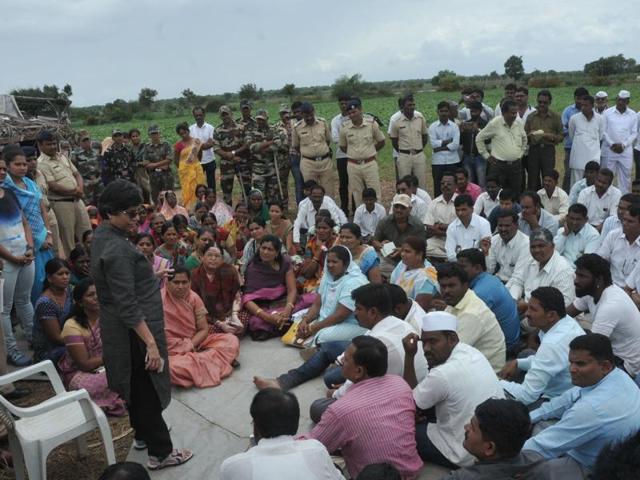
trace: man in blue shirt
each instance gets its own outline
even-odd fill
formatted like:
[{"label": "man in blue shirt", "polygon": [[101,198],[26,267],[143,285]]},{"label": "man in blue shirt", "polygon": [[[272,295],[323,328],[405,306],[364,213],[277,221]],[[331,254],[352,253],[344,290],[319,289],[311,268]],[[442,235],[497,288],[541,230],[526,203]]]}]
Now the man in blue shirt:
[{"label": "man in blue shirt", "polygon": [[565,192],[569,192],[570,188],[570,174],[569,161],[572,144],[572,140],[568,133],[569,132],[568,127],[570,118],[581,111],[582,101],[582,97],[590,95],[587,89],[583,87],[577,87],[574,92],[574,104],[570,105],[564,109],[561,117],[563,128],[565,156],[564,163],[564,172],[562,188]]},{"label": "man in blue shirt", "polygon": [[486,272],[486,263],[483,251],[478,249],[465,249],[457,254],[457,262],[467,274],[469,279],[469,286],[494,314],[504,334],[507,350],[507,357],[518,347],[520,336],[520,322],[515,301],[499,278]]},{"label": "man in blue shirt", "polygon": [[[540,345],[536,352],[532,355],[507,362],[499,374],[502,386],[509,396],[529,406],[530,411],[537,408],[541,403],[562,394],[572,388],[568,358],[570,342],[576,337],[584,335],[584,331],[574,319],[566,314],[564,298],[561,292],[553,287],[540,287],[532,291],[526,314],[530,326],[539,329]],[[526,372],[522,383],[512,381],[520,371]]]},{"label": "man in blue shirt", "polygon": [[640,390],[628,375],[614,365],[614,357],[610,341],[606,336],[599,334],[589,334],[574,338],[570,344],[569,369],[574,387],[529,414],[533,423],[554,419],[560,419],[556,423],[536,433],[524,444],[523,451],[532,451],[549,460],[548,465],[556,478],[588,478],[602,447],[610,443],[621,441],[640,429]]}]

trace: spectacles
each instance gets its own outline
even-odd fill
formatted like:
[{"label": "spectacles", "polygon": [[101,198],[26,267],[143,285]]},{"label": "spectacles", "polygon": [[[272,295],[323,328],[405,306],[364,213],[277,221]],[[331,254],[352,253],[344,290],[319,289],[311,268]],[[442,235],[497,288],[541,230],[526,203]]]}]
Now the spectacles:
[{"label": "spectacles", "polygon": [[139,217],[139,212],[136,210],[128,210],[120,212],[120,214],[124,214],[128,216],[130,219],[134,219],[138,217]]}]

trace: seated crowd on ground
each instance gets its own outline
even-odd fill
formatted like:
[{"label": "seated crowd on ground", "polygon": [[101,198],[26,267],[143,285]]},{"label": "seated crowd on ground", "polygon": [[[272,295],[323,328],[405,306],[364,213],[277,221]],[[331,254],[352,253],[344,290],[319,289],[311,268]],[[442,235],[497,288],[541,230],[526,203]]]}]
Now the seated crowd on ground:
[{"label": "seated crowd on ground", "polygon": [[[403,96],[387,130],[396,165],[395,194],[388,206],[383,203],[376,153],[386,144],[381,121],[364,112],[359,98],[340,97],[341,112],[330,122],[316,116],[312,104],[299,102],[280,108],[280,120],[271,126],[263,109],[252,118],[250,103],[241,102],[242,116],[234,121],[229,106],[219,108],[220,126],[206,124],[203,108],[193,108],[195,123],[176,126],[180,140],[171,148],[156,125],[148,127],[149,143],[140,144],[140,130],[117,131],[96,146],[85,131],[70,158],[59,152],[59,139],[46,130],[39,134],[36,148],[5,145],[0,162],[0,255],[3,261],[2,357],[18,368],[47,359],[56,365],[67,389],[86,389],[95,403],[111,416],[130,414],[137,447],[149,444],[149,469],[178,465],[192,457],[188,449],[161,454],[139,419],[141,414],[102,356],[113,347],[102,306],[131,299],[126,280],[137,281],[141,265],[149,274],[146,302],[153,300],[149,331],[162,339],[159,368],[176,388],[213,388],[233,373],[245,335],[255,342],[281,337],[284,344],[304,349],[304,361],[269,379],[255,372],[257,392],[250,407],[257,446],[224,460],[221,478],[271,478],[417,478],[426,461],[448,468],[452,479],[499,477],[580,479],[612,469],[607,459],[640,431],[640,194],[631,178],[633,159],[639,172],[638,115],[629,108],[630,92],[620,91],[612,107],[602,108],[604,91],[593,97],[582,87],[575,89],[575,102],[560,114],[551,110],[552,93],[541,89],[534,109],[528,103],[528,89],[509,85],[495,111],[483,103],[482,89],[464,92],[464,109],[447,100],[437,104],[437,120],[429,126],[410,95]],[[292,389],[322,374],[328,392],[308,406],[315,427],[298,434],[300,407]],[[123,271],[107,265],[104,227],[117,231],[128,250],[117,259]],[[0,393],[11,399],[30,394],[25,389],[8,385]],[[340,187],[337,195],[331,144],[335,143]],[[340,472],[329,457],[338,451],[347,466]],[[27,338],[33,357],[19,346],[17,338]],[[295,183],[295,200],[288,195],[290,172]],[[556,146],[563,142],[565,157],[556,161]],[[426,190],[428,170],[433,177],[433,196]],[[166,405],[158,386],[158,413]],[[424,157],[427,144],[433,152],[429,165]],[[174,191],[176,170],[181,190]]]}]

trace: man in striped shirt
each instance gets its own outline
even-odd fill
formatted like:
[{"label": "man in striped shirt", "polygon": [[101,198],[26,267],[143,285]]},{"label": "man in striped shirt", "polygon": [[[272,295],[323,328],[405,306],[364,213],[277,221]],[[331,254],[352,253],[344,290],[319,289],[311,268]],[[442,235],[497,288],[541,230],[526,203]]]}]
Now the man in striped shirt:
[{"label": "man in striped shirt", "polygon": [[403,379],[396,375],[387,375],[387,349],[382,341],[371,336],[359,336],[354,338],[345,352],[342,370],[345,377],[353,383],[344,396],[333,403],[323,414],[320,422],[308,433],[300,438],[319,440],[330,453],[340,449],[351,478],[355,478],[366,465],[377,463],[390,463],[399,471],[403,479],[415,479],[423,466],[416,449],[415,428],[415,406],[411,389]]}]

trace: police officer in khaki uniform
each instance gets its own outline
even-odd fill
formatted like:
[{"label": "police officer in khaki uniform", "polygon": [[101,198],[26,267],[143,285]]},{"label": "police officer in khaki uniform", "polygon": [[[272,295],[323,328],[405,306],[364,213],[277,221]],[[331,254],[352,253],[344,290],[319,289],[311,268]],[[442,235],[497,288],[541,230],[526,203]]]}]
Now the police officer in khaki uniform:
[{"label": "police officer in khaki uniform", "polygon": [[362,204],[362,193],[365,188],[372,188],[376,191],[377,197],[381,198],[380,178],[377,160],[377,152],[385,146],[385,137],[376,121],[370,116],[363,116],[361,101],[355,97],[347,103],[347,110],[349,117],[344,123],[340,130],[339,139],[339,145],[342,151],[346,152],[347,156],[348,187],[353,196],[356,208]]},{"label": "police officer in khaki uniform", "polygon": [[402,114],[390,126],[390,136],[394,149],[398,152],[397,165],[397,169],[399,178],[413,174],[418,178],[419,186],[422,189],[426,189],[426,179],[427,169],[425,156],[423,150],[428,140],[428,129],[424,116],[419,112],[415,110],[415,102],[412,96],[408,95],[403,97],[401,106]]},{"label": "police officer in khaki uniform", "polygon": [[332,153],[330,148],[331,136],[329,123],[325,119],[315,116],[315,111],[312,104],[304,102],[301,107],[303,119],[294,125],[292,135],[292,147],[299,151],[301,156],[301,172],[305,181],[313,180],[324,187],[326,195],[333,198],[334,194],[335,173],[332,160]]},{"label": "police officer in khaki uniform", "polygon": [[57,152],[57,143],[53,134],[48,131],[43,131],[37,136],[38,146],[41,154],[38,160],[38,168],[43,174],[49,188],[48,197],[57,218],[62,247],[66,258],[74,247],[77,239],[81,239],[83,233],[91,228],[89,217],[82,199],[84,195],[83,180],[77,169],[69,159],[62,154]]}]

